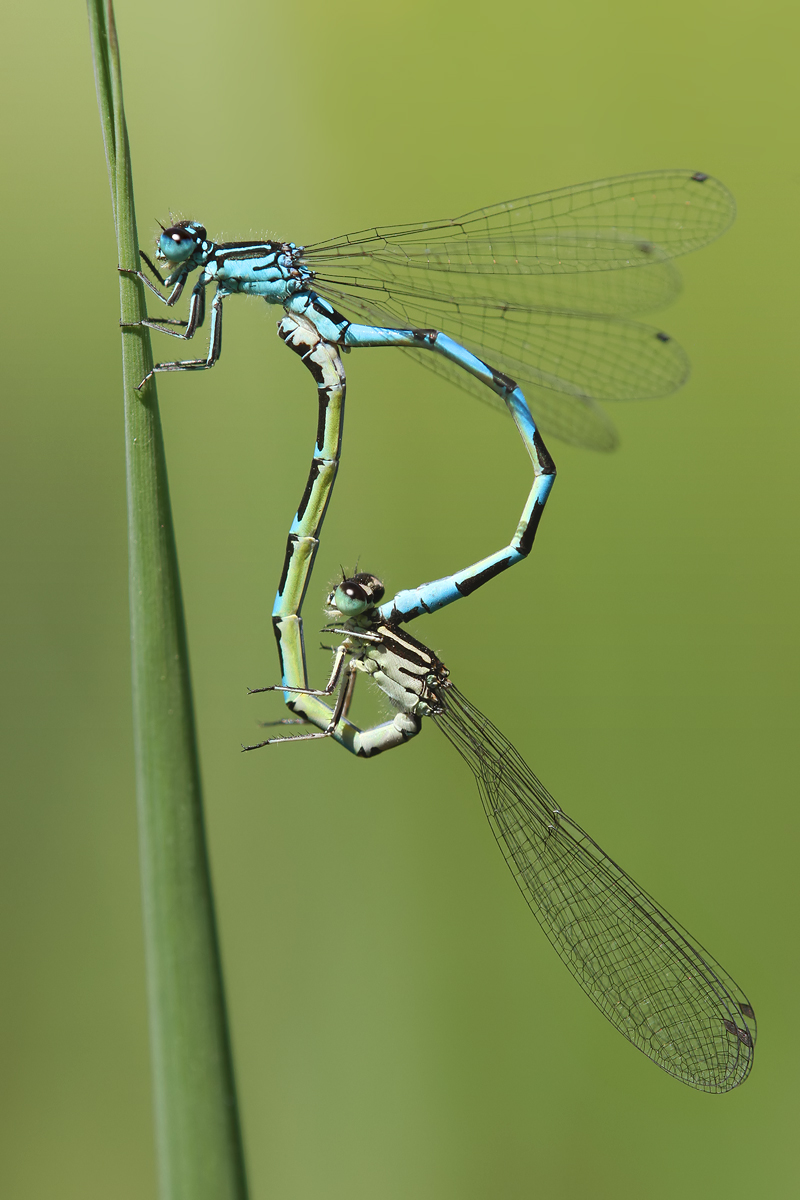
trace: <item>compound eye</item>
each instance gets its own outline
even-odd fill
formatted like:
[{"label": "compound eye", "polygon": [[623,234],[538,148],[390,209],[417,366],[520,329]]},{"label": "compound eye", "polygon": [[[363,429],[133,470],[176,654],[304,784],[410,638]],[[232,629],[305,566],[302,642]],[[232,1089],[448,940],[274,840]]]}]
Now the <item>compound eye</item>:
[{"label": "compound eye", "polygon": [[361,585],[350,579],[342,582],[335,590],[333,594],[333,602],[341,614],[347,617],[354,617],[360,615],[368,607],[370,600],[369,594]]},{"label": "compound eye", "polygon": [[383,597],[384,591],[382,582],[375,576],[365,573],[360,573],[352,577],[343,579],[333,593],[333,602],[342,614],[351,617],[359,615],[369,608],[375,607]]},{"label": "compound eye", "polygon": [[159,246],[162,253],[168,260],[174,263],[180,263],[186,261],[194,251],[196,245],[194,228],[186,227],[192,223],[181,223],[171,226],[163,231],[159,239]]},{"label": "compound eye", "polygon": [[359,585],[355,584],[351,581],[346,581],[336,588],[333,598],[335,606],[343,616],[352,617],[360,615],[367,608],[369,600],[366,591]]}]

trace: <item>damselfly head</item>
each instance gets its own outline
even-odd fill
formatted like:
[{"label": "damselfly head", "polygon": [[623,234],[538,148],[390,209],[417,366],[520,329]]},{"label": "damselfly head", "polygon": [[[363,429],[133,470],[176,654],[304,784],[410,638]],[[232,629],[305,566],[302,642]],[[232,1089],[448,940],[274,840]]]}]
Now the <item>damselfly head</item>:
[{"label": "damselfly head", "polygon": [[158,241],[158,257],[174,264],[179,264],[188,260],[207,238],[206,228],[194,221],[181,221],[163,230]]},{"label": "damselfly head", "polygon": [[383,598],[385,589],[382,581],[375,576],[367,573],[358,573],[342,581],[327,597],[327,607],[336,611],[347,618],[355,617],[378,605]]}]

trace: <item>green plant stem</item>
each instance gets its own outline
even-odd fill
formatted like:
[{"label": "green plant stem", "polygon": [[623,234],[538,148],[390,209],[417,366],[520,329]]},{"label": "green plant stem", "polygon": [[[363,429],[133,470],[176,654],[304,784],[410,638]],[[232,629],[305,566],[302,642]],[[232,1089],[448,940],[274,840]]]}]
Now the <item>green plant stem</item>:
[{"label": "green plant stem", "polygon": [[[122,331],[135,757],[157,1148],[161,1200],[245,1200],[247,1189],[205,834],[187,644],[162,432],[154,379],[139,393],[135,388],[153,365],[149,331],[143,327]],[[139,262],[129,150],[122,98],[120,62],[112,5],[101,0],[87,0],[98,97],[112,195],[120,266],[137,269]],[[135,277],[119,275],[122,322],[138,323],[145,314],[144,289]]]}]

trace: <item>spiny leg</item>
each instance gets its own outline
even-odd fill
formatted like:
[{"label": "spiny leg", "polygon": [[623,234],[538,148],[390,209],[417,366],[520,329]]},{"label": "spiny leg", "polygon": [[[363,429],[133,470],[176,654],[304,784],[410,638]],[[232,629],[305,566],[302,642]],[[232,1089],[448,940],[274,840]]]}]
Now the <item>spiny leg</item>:
[{"label": "spiny leg", "polygon": [[248,694],[257,694],[276,691],[321,697],[328,697],[332,695],[337,687],[348,651],[347,643],[343,642],[336,650],[332,670],[328,683],[324,689],[311,689],[307,687],[294,687],[285,683],[263,687],[248,689]]},{"label": "spiny leg", "polygon": [[[122,328],[135,328],[143,326],[182,340],[190,340],[205,320],[205,291],[210,279],[203,273],[192,290],[187,320],[147,317],[139,322],[128,324],[121,322]],[[209,337],[209,349],[205,359],[184,360],[156,363],[136,388],[141,390],[154,373],[170,371],[186,371],[209,369],[215,365],[221,355],[222,327],[222,301],[228,293],[218,285],[212,304]],[[118,268],[121,274],[131,275],[141,281],[166,305],[172,306],[180,296],[190,270],[183,271],[169,296],[164,296],[151,282],[143,272]],[[161,283],[165,282],[150,260],[140,251],[142,257]],[[168,325],[181,326],[180,330],[167,328]]]},{"label": "spiny leg", "polygon": [[[166,297],[142,270],[137,271],[126,268],[118,268],[120,273],[130,275],[138,279],[163,303],[171,307],[177,302],[181,295],[191,269],[187,267],[179,273],[178,277],[170,293]],[[141,249],[139,253],[141,258],[162,286],[168,286],[167,282],[162,276],[150,259]]]},{"label": "spiny leg", "polygon": [[[316,740],[332,736],[340,720],[347,715],[351,703],[355,680],[355,671],[360,664],[354,662],[344,665],[348,652],[348,645],[344,641],[337,650],[332,672],[325,689],[291,688],[279,685],[247,690],[252,694],[282,690],[295,696],[315,697],[332,695],[337,691],[337,699],[326,726],[320,732],[267,739],[259,743],[241,747],[245,751],[255,750],[271,744],[294,741]],[[343,668],[345,672],[345,681],[340,683]],[[307,719],[299,723],[308,724]]]},{"label": "spiny leg", "polygon": [[[421,731],[421,717],[407,711],[399,711],[392,720],[361,730],[347,720],[358,672],[372,673],[372,666],[354,657],[344,669],[344,678],[339,681],[336,704],[333,711],[320,704],[319,713],[309,711],[302,723],[311,723],[320,725],[321,732],[272,738],[242,748],[245,752],[280,743],[332,738],[358,757],[372,757],[405,743]],[[292,693],[297,710],[304,711],[300,701],[315,700],[320,694],[330,694],[335,688],[335,679],[342,674],[341,662],[336,662],[328,685],[325,691],[299,688],[283,689]],[[344,643],[341,649],[341,660],[354,650]],[[325,727],[319,719],[326,710],[330,715]],[[277,687],[257,689],[252,691],[283,690]]]},{"label": "spiny leg", "polygon": [[[227,293],[218,287],[211,305],[211,313],[209,327],[209,347],[206,359],[184,360],[156,363],[138,386],[137,390],[141,389],[154,374],[159,372],[200,370],[212,368],[221,356],[222,328],[222,302]],[[139,323],[184,340],[190,339],[204,318],[205,304],[203,287],[199,281],[193,290],[188,323],[185,331],[180,333],[163,328],[158,322],[148,318]]]},{"label": "spiny leg", "polygon": [[[183,340],[190,340],[198,328],[203,325],[205,317],[205,285],[198,284],[193,289],[190,300],[188,320],[164,318],[144,318],[139,324],[158,331]],[[168,325],[181,326],[181,332],[164,327]]]}]

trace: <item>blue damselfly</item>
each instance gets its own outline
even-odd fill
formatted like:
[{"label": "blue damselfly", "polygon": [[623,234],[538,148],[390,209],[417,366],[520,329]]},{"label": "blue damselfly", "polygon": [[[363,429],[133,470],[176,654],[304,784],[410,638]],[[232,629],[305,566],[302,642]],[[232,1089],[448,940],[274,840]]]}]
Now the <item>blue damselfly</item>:
[{"label": "blue damselfly", "polygon": [[[196,220],[179,221],[161,232],[156,259],[171,271],[165,279],[144,252],[141,256],[160,284],[171,289],[167,296],[141,271],[138,276],[168,307],[176,304],[191,273],[201,272],[193,288],[187,321],[147,319],[150,327],[187,340],[204,322],[206,286],[215,284],[209,348],[206,358],[156,364],[154,372],[211,368],[221,353],[222,301],[231,294],[255,295],[311,320],[325,339],[345,347],[391,346],[436,352],[416,358],[484,399],[493,399],[459,355],[461,346],[522,385],[541,431],[570,442],[608,450],[617,438],[598,401],[658,397],[684,383],[689,366],[679,346],[660,330],[629,320],[631,314],[660,309],[675,296],[681,283],[670,260],[708,244],[729,226],[735,214],[734,201],[722,184],[702,172],[668,170],[628,175],[569,187],[501,203],[454,218],[363,230],[303,246],[272,240],[214,243]],[[360,325],[335,310],[332,302],[370,321]]]}]

